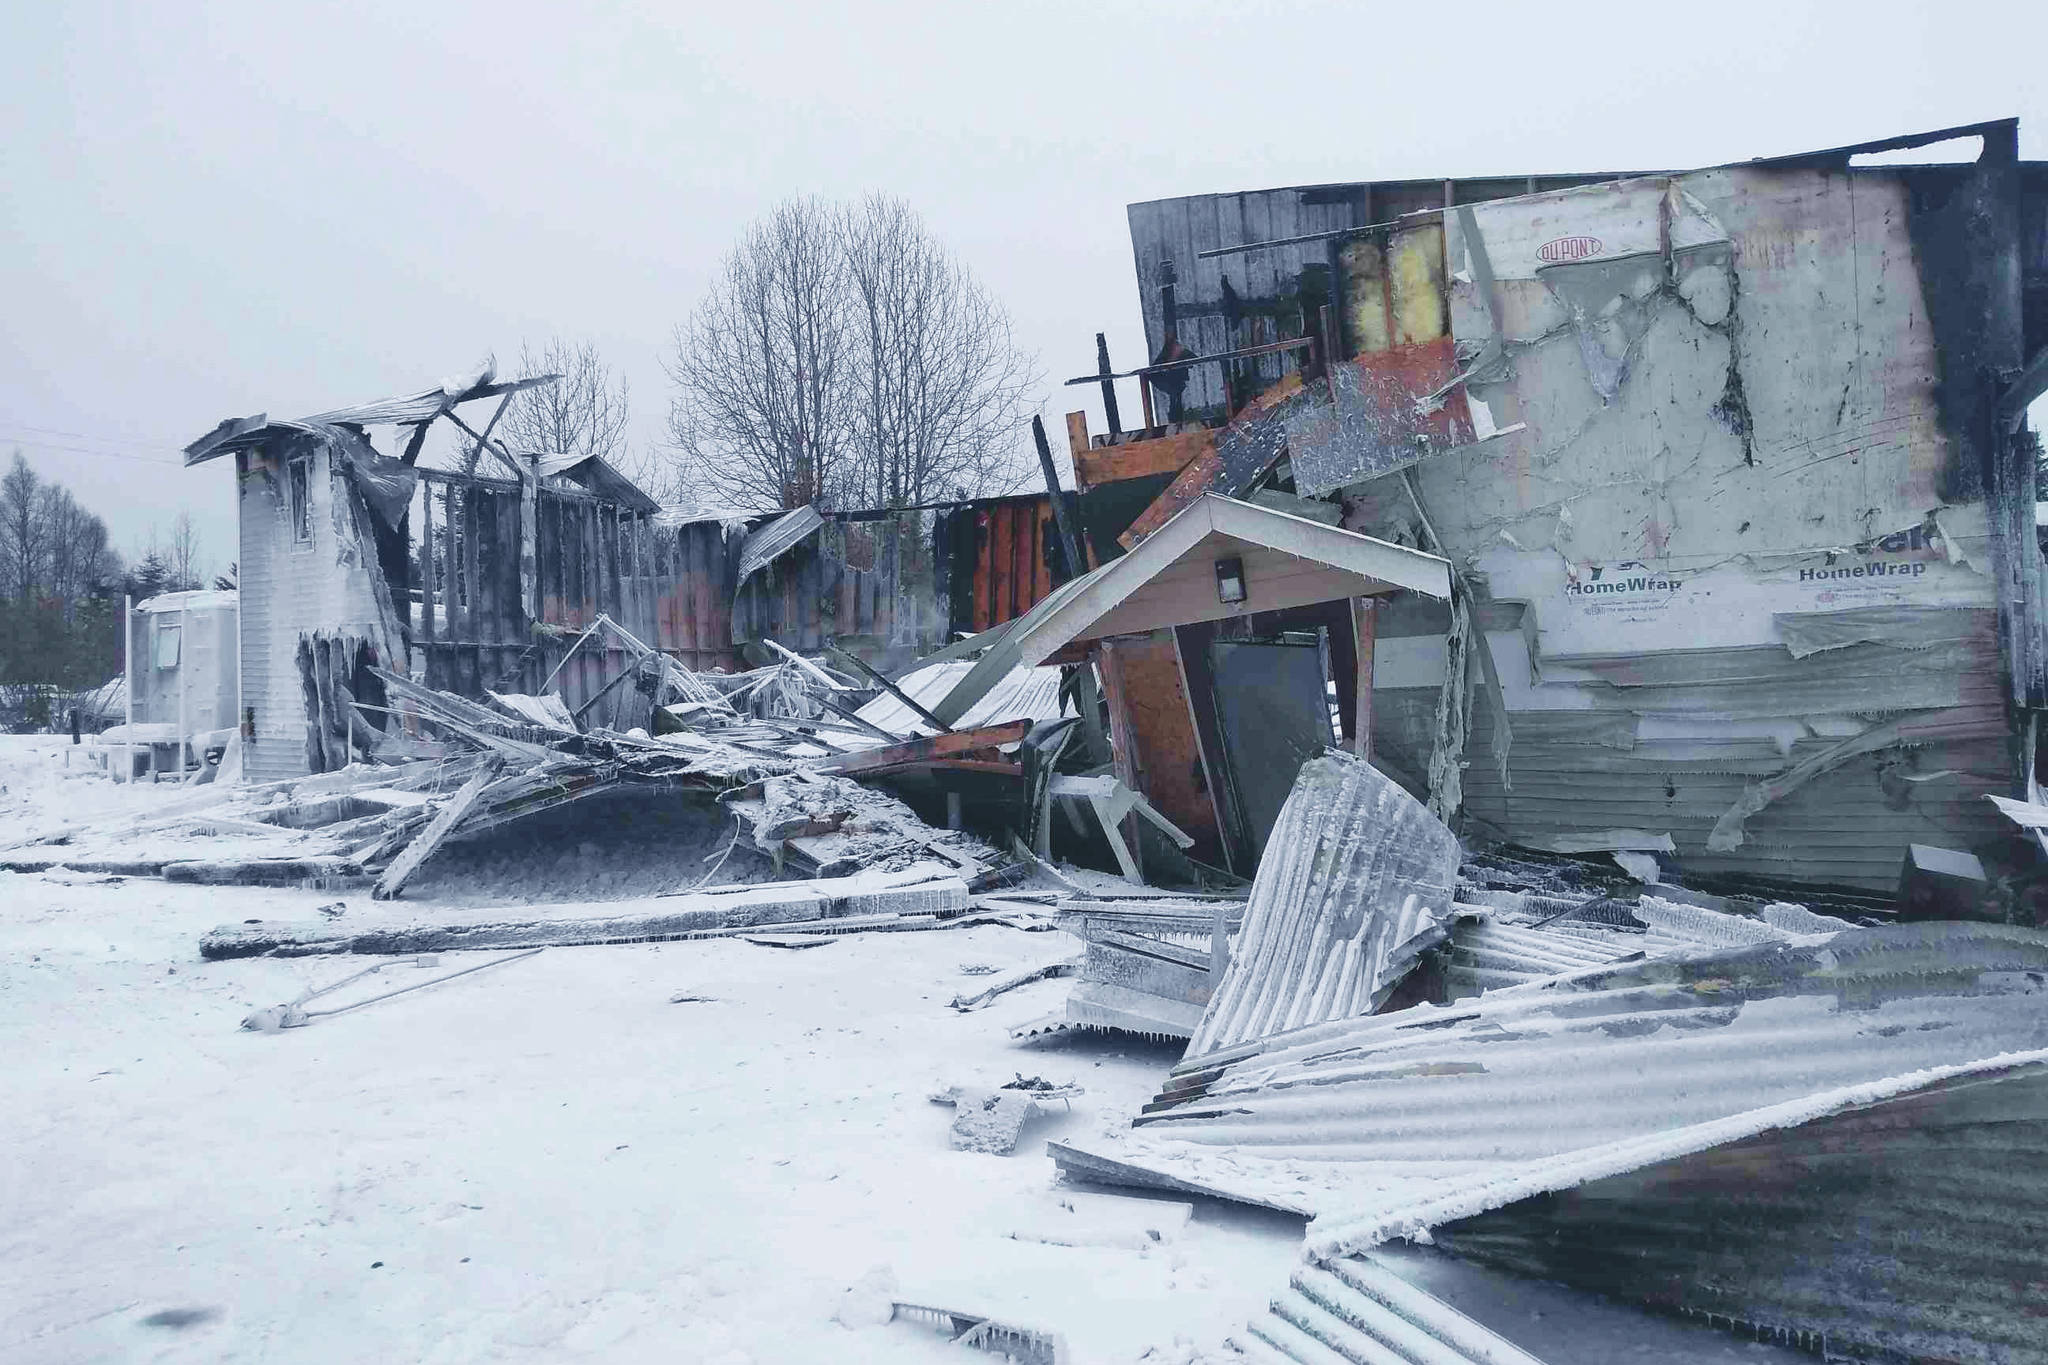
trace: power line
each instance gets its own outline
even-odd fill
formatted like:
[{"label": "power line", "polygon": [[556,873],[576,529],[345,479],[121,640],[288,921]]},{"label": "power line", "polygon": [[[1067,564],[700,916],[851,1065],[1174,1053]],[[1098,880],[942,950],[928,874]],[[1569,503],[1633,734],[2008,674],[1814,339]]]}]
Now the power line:
[{"label": "power line", "polygon": [[58,451],[107,458],[114,458],[169,467],[180,467],[183,461],[176,458],[166,459],[136,454],[90,448],[21,437],[0,432],[0,442],[45,451]]},{"label": "power line", "polygon": [[8,428],[50,435],[71,437],[106,444],[137,446],[151,446],[157,444],[154,438],[143,436],[104,437],[91,434],[61,429],[45,428],[15,421],[4,423]]}]

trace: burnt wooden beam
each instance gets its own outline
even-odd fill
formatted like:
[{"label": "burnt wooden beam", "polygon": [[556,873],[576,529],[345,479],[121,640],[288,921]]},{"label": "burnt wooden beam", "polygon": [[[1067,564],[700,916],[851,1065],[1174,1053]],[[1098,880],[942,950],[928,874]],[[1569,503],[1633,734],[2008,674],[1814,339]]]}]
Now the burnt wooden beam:
[{"label": "burnt wooden beam", "polygon": [[[1047,485],[1069,578],[1079,577],[1087,571],[1079,539],[1068,515],[1067,504],[1060,486],[1041,418],[1034,414],[1032,428],[1042,473]],[[1106,761],[1110,754],[1110,744],[1102,724],[1096,681],[1092,665],[1084,661],[1074,672],[1076,699],[1088,752],[1092,762]]]},{"label": "burnt wooden beam", "polygon": [[1122,430],[1112,369],[1105,334],[1096,333],[1098,372],[1102,375],[1101,386],[1108,429],[1112,437],[1120,435]]},{"label": "burnt wooden beam", "polygon": [[435,623],[438,569],[434,546],[433,487],[431,483],[423,483],[421,490],[422,502],[422,543],[420,558],[423,579],[420,630],[421,636],[426,643],[433,643],[438,631]]},{"label": "burnt wooden beam", "polygon": [[372,892],[373,900],[387,900],[396,897],[405,883],[474,807],[486,788],[495,780],[503,762],[493,756],[437,812],[425,830],[405,848],[380,877]]},{"label": "burnt wooden beam", "polygon": [[1350,612],[1353,629],[1355,682],[1352,748],[1357,757],[1370,761],[1373,700],[1374,649],[1376,640],[1375,601],[1368,597],[1350,598]]},{"label": "burnt wooden beam", "polygon": [[[1206,363],[1223,362],[1312,347],[1317,343],[1313,337],[1300,337],[1246,346],[1209,355],[1191,356],[1165,361],[1112,375],[1094,374],[1080,376],[1064,381],[1066,387],[1134,377],[1147,380],[1154,376],[1173,373]],[[1179,422],[1179,416],[1169,415],[1169,422]],[[1163,292],[1172,286],[1161,286]]]},{"label": "burnt wooden beam", "polygon": [[1041,418],[1033,415],[1032,430],[1042,475],[1046,484],[1062,546],[1067,578],[1079,577],[1087,569],[1059,482],[1053,457]]},{"label": "burnt wooden beam", "polygon": [[843,706],[822,696],[815,698],[824,708],[857,726],[862,730],[893,744],[902,742],[901,737],[871,723],[859,716],[855,710]]},{"label": "burnt wooden beam", "polygon": [[1998,424],[2008,433],[2015,431],[2025,416],[2028,405],[2048,391],[2048,347],[2044,347],[2035,356],[2031,362],[2008,387],[1999,402]]},{"label": "burnt wooden beam", "polygon": [[[472,486],[464,490],[463,507],[463,550],[464,624],[468,634],[475,638],[483,638],[488,632],[488,621],[482,609],[484,600],[480,575],[483,563],[480,542],[486,496],[481,489]],[[476,684],[474,679],[466,677],[462,691],[474,691]],[[480,670],[480,655],[474,661]]]},{"label": "burnt wooden beam", "polygon": [[[915,766],[925,769],[986,774],[1021,780],[1025,773],[1022,763],[998,759],[962,758],[949,758],[921,762]],[[959,828],[956,824],[948,828]]]},{"label": "burnt wooden beam", "polygon": [[501,403],[487,427],[486,432],[480,433],[453,411],[446,413],[448,420],[469,436],[479,450],[487,450],[510,470],[516,480],[524,481],[526,473],[502,443],[490,439],[488,429],[495,426],[498,416],[502,415],[505,404]]},{"label": "burnt wooden beam", "polygon": [[423,445],[424,440],[431,423],[423,422],[417,424],[402,456],[403,462],[409,466],[415,465]]}]

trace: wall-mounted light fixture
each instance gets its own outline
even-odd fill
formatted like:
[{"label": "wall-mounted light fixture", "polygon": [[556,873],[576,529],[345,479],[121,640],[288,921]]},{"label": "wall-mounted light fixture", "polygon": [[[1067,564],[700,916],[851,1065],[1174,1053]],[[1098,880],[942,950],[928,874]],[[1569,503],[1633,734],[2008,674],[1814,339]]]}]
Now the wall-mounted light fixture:
[{"label": "wall-mounted light fixture", "polygon": [[1241,559],[1236,557],[1217,559],[1214,563],[1219,600],[1225,604],[1235,604],[1244,602],[1248,594]]}]

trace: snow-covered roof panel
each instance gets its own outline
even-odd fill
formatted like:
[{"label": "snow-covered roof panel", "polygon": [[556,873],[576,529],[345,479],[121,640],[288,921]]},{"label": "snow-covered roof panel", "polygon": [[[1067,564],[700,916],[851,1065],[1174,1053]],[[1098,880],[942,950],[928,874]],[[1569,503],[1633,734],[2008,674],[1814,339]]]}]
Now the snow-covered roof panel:
[{"label": "snow-covered roof panel", "polygon": [[155,595],[134,605],[132,610],[138,613],[153,614],[238,608],[239,595],[237,590],[192,590]]},{"label": "snow-covered roof panel", "polygon": [[185,448],[185,465],[194,465],[226,453],[260,444],[275,430],[307,430],[327,426],[412,425],[433,421],[462,403],[481,398],[501,396],[560,380],[554,373],[497,383],[488,365],[477,372],[444,381],[442,385],[411,395],[391,398],[322,413],[292,421],[270,421],[266,414],[229,418]]},{"label": "snow-covered roof panel", "polygon": [[753,574],[793,548],[823,526],[823,519],[814,506],[804,506],[785,513],[773,521],[750,532],[743,544],[737,582],[743,584]]},{"label": "snow-covered roof panel", "polygon": [[[1059,690],[1062,671],[1057,665],[1015,669],[953,723],[956,729],[971,729],[1018,719],[1041,721],[1056,719],[1062,714]],[[929,710],[973,668],[971,661],[948,661],[917,669],[898,680],[897,685]],[[894,696],[885,693],[858,709],[862,719],[894,734],[935,734],[935,729]]]}]

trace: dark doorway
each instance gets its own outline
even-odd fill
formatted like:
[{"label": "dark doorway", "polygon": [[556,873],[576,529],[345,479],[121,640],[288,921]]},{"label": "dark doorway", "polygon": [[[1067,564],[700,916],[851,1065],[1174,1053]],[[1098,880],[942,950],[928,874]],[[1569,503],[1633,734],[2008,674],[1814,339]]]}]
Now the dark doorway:
[{"label": "dark doorway", "polygon": [[1242,827],[1237,833],[1256,862],[1303,765],[1335,743],[1328,696],[1326,650],[1319,637],[1300,642],[1213,640],[1208,646],[1217,716],[1221,731],[1224,777]]}]

